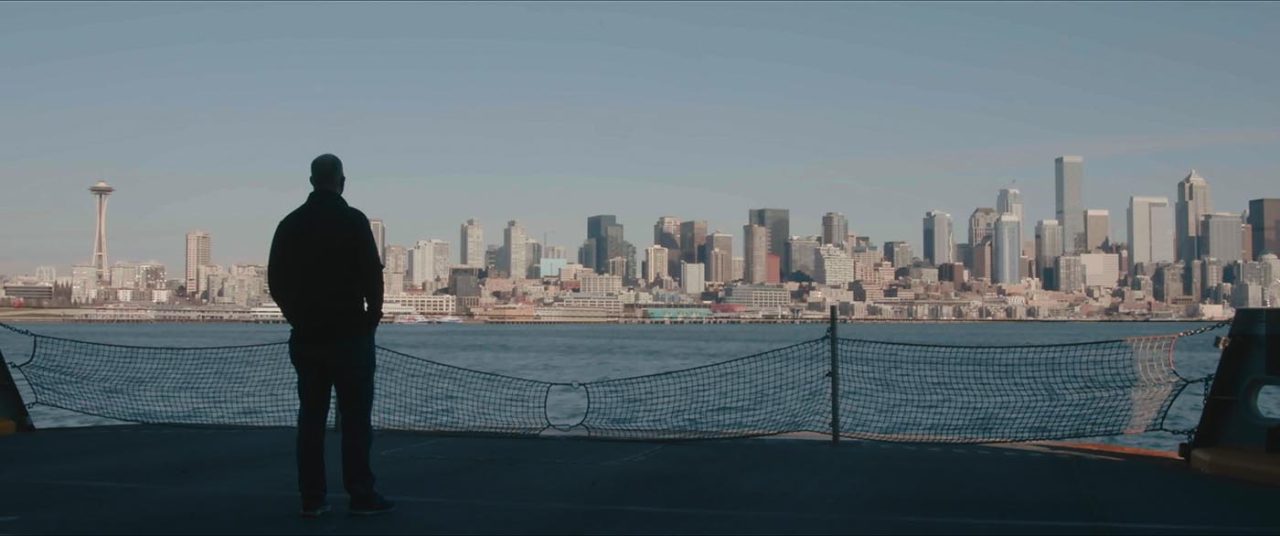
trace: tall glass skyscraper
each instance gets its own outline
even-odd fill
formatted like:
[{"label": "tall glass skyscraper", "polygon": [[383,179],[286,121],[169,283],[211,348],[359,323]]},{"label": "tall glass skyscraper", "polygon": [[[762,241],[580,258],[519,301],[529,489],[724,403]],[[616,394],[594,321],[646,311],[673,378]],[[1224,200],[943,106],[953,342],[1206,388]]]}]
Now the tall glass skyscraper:
[{"label": "tall glass skyscraper", "polygon": [[782,272],[790,273],[791,269],[790,262],[786,250],[786,240],[791,236],[789,228],[789,209],[773,209],[764,208],[749,210],[748,224],[760,225],[768,229],[768,254],[778,255],[781,260],[780,267]]},{"label": "tall glass skyscraper", "polygon": [[1060,156],[1055,161],[1055,196],[1056,218],[1063,227],[1064,236],[1063,243],[1064,249],[1068,254],[1083,252],[1085,248],[1085,237],[1084,216],[1082,200],[1082,174],[1083,158],[1079,156]]},{"label": "tall glass skyscraper", "polygon": [[1212,206],[1209,185],[1193,168],[1187,177],[1178,183],[1175,226],[1177,259],[1183,262],[1189,262],[1200,258],[1198,237],[1201,220],[1204,215],[1212,212]]},{"label": "tall glass skyscraper", "polygon": [[932,265],[937,266],[953,262],[953,253],[954,245],[951,215],[945,212],[934,210],[926,213],[923,224],[924,259]]},{"label": "tall glass skyscraper", "polygon": [[1021,280],[1020,266],[1021,252],[1021,219],[1013,213],[1003,213],[998,219],[995,225],[994,252],[992,282],[998,284],[1015,284]]},{"label": "tall glass skyscraper", "polygon": [[1153,197],[1136,196],[1131,197],[1127,213],[1129,246],[1131,250],[1131,265],[1144,264],[1150,269],[1150,264],[1162,262],[1171,262],[1175,259],[1174,246],[1173,211],[1167,197]]}]

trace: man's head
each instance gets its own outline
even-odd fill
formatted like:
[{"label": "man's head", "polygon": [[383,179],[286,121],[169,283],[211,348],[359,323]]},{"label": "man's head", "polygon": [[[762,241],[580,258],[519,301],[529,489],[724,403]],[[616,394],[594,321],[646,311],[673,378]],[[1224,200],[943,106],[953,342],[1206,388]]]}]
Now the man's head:
[{"label": "man's head", "polygon": [[310,182],[317,191],[323,190],[342,194],[344,190],[345,180],[342,163],[340,159],[334,155],[326,153],[317,157],[312,161]]}]

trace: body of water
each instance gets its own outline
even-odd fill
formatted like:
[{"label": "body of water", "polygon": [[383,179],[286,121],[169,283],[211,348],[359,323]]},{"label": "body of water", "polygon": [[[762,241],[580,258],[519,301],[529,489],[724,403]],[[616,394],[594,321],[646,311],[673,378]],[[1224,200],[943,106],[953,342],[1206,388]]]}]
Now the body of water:
[{"label": "body of water", "polygon": [[[379,329],[377,344],[397,351],[460,367],[549,382],[582,382],[637,376],[710,364],[822,337],[827,327],[823,324],[787,325],[527,325],[427,324],[423,325],[385,325]],[[1205,325],[1193,323],[1139,322],[1127,323],[999,322],[938,324],[910,323],[841,324],[841,337],[927,344],[994,345],[1053,344],[1117,339],[1134,336],[1168,334]],[[40,334],[97,342],[126,345],[199,347],[279,342],[288,339],[288,326],[244,324],[28,324],[18,326]],[[1220,353],[1212,344],[1214,335],[1226,335],[1226,329],[1179,340],[1174,358],[1179,373],[1188,378],[1199,378],[1214,371]],[[1194,384],[1177,400],[1167,422],[1170,428],[1192,428],[1199,419],[1202,392]],[[38,406],[32,412],[38,427],[101,425],[105,420]],[[1166,433],[1142,434],[1089,440],[1171,450],[1184,438]],[[30,339],[0,329],[0,348],[8,361],[23,362],[30,351]]]}]

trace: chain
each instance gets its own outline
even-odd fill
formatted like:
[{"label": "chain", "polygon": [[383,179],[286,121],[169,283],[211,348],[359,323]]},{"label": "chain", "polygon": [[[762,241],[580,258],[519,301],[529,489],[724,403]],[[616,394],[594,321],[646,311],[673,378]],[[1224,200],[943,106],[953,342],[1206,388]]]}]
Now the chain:
[{"label": "chain", "polygon": [[1177,337],[1189,337],[1209,332],[1228,326],[1233,322],[1230,318],[1211,325],[1180,332],[1175,335]]},{"label": "chain", "polygon": [[19,334],[29,336],[36,336],[35,334],[27,330],[10,325],[0,321],[0,327],[4,328]]}]

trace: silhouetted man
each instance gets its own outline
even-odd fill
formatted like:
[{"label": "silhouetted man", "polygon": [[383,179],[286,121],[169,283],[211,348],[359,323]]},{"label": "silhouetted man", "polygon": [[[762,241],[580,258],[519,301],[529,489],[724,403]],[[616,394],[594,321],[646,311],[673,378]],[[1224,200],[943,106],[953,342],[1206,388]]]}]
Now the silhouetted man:
[{"label": "silhouetted man", "polygon": [[368,219],[362,212],[349,206],[341,196],[345,183],[341,160],[326,153],[312,161],[310,181],[314,189],[305,203],[280,221],[271,246],[268,273],[271,294],[292,327],[289,343],[290,357],[298,377],[299,410],[297,440],[297,465],[303,517],[317,517],[327,512],[324,444],[331,388],[336,389],[341,418],[343,481],[350,498],[350,513],[368,515],[390,511],[395,505],[375,492],[375,479],[370,466],[371,426],[375,362],[374,334],[382,315],[383,290],[382,267]]}]

